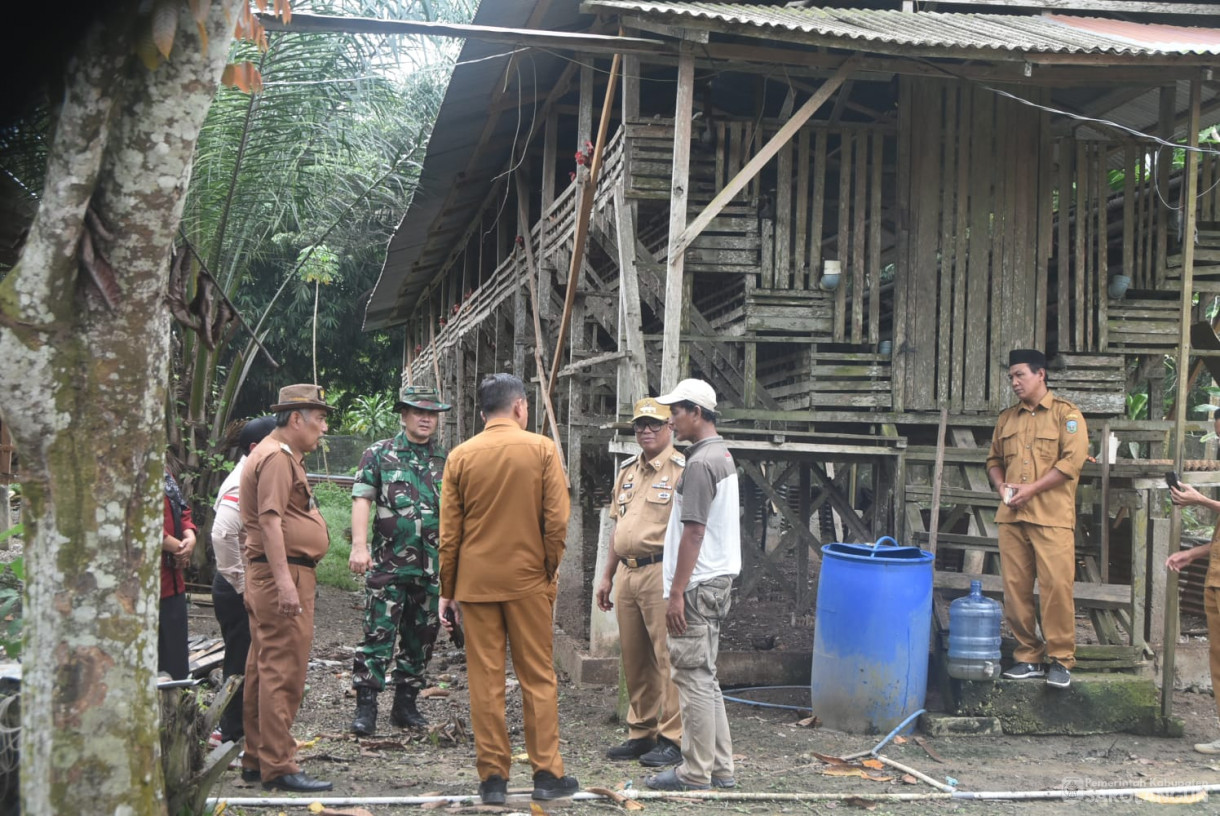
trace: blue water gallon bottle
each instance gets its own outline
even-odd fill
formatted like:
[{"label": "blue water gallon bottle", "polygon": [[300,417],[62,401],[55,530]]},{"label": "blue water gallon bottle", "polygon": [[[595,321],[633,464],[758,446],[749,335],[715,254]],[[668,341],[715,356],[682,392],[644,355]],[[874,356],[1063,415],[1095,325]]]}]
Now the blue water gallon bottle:
[{"label": "blue water gallon bottle", "polygon": [[999,677],[1001,670],[1001,644],[1000,629],[1003,612],[999,603],[982,595],[982,581],[973,580],[970,594],[953,601],[950,606],[948,673],[951,677],[964,680],[993,681]]}]

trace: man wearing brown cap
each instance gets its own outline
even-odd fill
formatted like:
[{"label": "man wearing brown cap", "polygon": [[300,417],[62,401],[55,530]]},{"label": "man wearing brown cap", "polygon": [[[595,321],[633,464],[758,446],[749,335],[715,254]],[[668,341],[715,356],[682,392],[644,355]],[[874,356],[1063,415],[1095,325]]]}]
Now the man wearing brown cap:
[{"label": "man wearing brown cap", "polygon": [[[996,515],[1004,588],[1005,617],[1017,642],[1014,665],[1002,675],[1007,679],[1045,678],[1049,687],[1068,688],[1075,659],[1074,587],[1075,569],[1074,539],[1076,486],[1088,449],[1087,427],[1077,406],[1054,395],[1047,387],[1045,355],[1034,349],[1016,349],[1009,354],[1009,380],[1018,403],[1002,412],[996,425],[986,465],[990,480],[1002,500]],[[1039,585],[1041,609],[1041,637],[1038,632],[1033,590],[1035,578]]]},{"label": "man wearing brown cap", "polygon": [[[635,403],[632,420],[635,437],[643,452],[624,461],[614,485],[615,526],[611,534],[612,555],[595,593],[599,609],[616,612],[623,669],[630,702],[627,718],[629,740],[606,751],[608,758],[616,760],[638,759],[643,766],[661,767],[681,762],[681,721],[677,692],[670,675],[662,576],[664,541],[675,489],[685,466],[685,458],[673,449],[669,408],[648,397]],[[617,575],[617,592],[612,603],[611,592]]]},{"label": "man wearing brown cap", "polygon": [[[362,737],[376,732],[377,696],[386,684],[386,672],[394,657],[392,680],[396,688],[390,719],[398,727],[426,727],[428,722],[415,705],[438,631],[439,565],[438,547],[440,494],[446,452],[433,441],[441,413],[450,410],[432,387],[404,386],[395,407],[403,429],[393,438],[379,441],[364,452],[352,490],[352,549],[348,565],[355,574],[367,576],[363,639],[354,657],[352,682],[357,694],[357,708],[351,731]],[[367,542],[370,513],[376,504],[372,554]],[[397,657],[394,653],[396,639],[400,643]]]},{"label": "man wearing brown cap", "polygon": [[[502,373],[487,376],[478,387],[479,408],[485,423],[483,431],[455,448],[449,455],[445,467],[440,529],[441,596],[439,607],[444,626],[450,631],[465,619],[468,681],[480,795],[483,804],[505,804],[512,757],[505,712],[505,648],[511,648],[513,665],[521,690],[526,748],[533,771],[533,799],[547,800],[570,796],[580,788],[576,778],[566,775],[560,751],[556,677],[553,665],[553,611],[570,510],[570,498],[558,450],[551,439],[528,431],[529,410],[524,385],[517,377]],[[452,622],[444,616],[450,608],[454,613]]]},{"label": "man wearing brown cap", "polygon": [[290,730],[304,693],[309,653],[312,643],[316,582],[315,567],[329,549],[328,530],[309,487],[303,460],[305,454],[316,449],[327,428],[326,418],[331,406],[326,403],[322,387],[301,383],[280,389],[278,402],[270,408],[275,415],[275,428],[250,452],[240,480],[240,513],[247,535],[246,605],[250,618],[251,642],[245,674],[244,719],[246,750],[242,760],[242,778],[248,781],[263,780],[263,788],[312,793],[331,789],[332,783],[310,778],[295,760],[296,744]]}]

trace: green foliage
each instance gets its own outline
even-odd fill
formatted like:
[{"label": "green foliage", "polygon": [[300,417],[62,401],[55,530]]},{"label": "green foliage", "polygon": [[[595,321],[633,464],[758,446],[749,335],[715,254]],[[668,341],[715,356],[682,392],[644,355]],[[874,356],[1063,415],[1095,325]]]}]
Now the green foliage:
[{"label": "green foliage", "polygon": [[[0,646],[5,656],[11,659],[18,659],[21,653],[23,624],[22,603],[24,576],[24,567],[22,557],[6,565],[4,570],[0,572]],[[16,528],[10,528],[5,534],[12,534]]]},{"label": "green foliage", "polygon": [[366,396],[356,397],[341,415],[339,425],[340,433],[358,436],[371,440],[384,439],[396,434],[399,424],[399,415],[393,411],[396,401],[382,393]]},{"label": "green foliage", "polygon": [[316,569],[318,583],[349,591],[358,590],[359,586],[347,566],[351,550],[351,492],[334,484],[324,483],[316,486],[313,491],[321,513],[327,524],[330,535],[330,547],[327,554]]},{"label": "green foliage", "polygon": [[18,537],[24,535],[24,525],[20,523],[4,531],[0,532],[0,544],[12,537]]}]

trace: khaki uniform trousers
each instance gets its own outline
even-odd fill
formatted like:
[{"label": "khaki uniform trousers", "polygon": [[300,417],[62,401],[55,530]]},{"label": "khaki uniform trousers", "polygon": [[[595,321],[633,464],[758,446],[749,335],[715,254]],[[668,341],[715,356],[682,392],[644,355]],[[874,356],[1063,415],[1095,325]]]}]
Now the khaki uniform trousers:
[{"label": "khaki uniform trousers", "polygon": [[688,588],[684,594],[686,630],[681,636],[668,636],[672,675],[679,692],[683,726],[682,749],[683,761],[675,770],[680,779],[692,785],[710,785],[712,777],[723,779],[732,778],[734,771],[731,736],[723,699],[716,672],[720,627],[730,608],[732,577],[720,576]]},{"label": "khaki uniform trousers", "polygon": [[558,778],[564,777],[564,765],[559,753],[557,681],[553,665],[553,612],[555,593],[549,591],[510,601],[460,604],[466,638],[467,669],[471,717],[475,739],[477,771],[481,782],[494,775],[509,779],[512,758],[505,713],[506,642],[511,651],[513,668],[520,685],[526,746],[534,772],[549,771]]},{"label": "khaki uniform trousers", "polygon": [[1220,587],[1206,586],[1203,593],[1204,607],[1208,629],[1210,671],[1217,708],[1220,714]]},{"label": "khaki uniform trousers", "polygon": [[681,745],[682,729],[677,690],[671,679],[666,619],[667,602],[663,596],[663,564],[659,561],[642,567],[632,568],[620,562],[616,574],[615,609],[619,630],[622,664],[629,697],[628,725],[630,738],[654,739],[660,736],[677,745]]},{"label": "khaki uniform trousers", "polygon": [[[1073,593],[1075,574],[1074,532],[1070,529],[1044,526],[1027,522],[999,523],[998,535],[1004,591],[1004,614],[1018,644],[1013,656],[1017,662],[1042,663],[1053,659],[1070,670],[1075,664],[1075,614]],[[1038,633],[1033,591],[1036,578],[1039,585],[1042,638]]]},{"label": "khaki uniform trousers", "polygon": [[250,618],[251,643],[246,665],[243,712],[246,747],[242,763],[244,768],[260,770],[264,781],[299,772],[301,767],[295,762],[296,746],[291,729],[304,694],[308,661],[313,636],[316,587],[316,574],[312,568],[289,564],[288,568],[295,583],[303,612],[295,616],[282,615],[277,608],[278,595],[269,565],[256,562],[248,565],[245,602]]}]

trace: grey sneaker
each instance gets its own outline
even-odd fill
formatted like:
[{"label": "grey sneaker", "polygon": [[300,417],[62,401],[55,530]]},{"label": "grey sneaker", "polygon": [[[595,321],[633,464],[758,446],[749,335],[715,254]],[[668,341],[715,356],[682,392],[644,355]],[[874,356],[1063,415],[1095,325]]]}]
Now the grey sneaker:
[{"label": "grey sneaker", "polygon": [[1046,681],[1047,685],[1057,688],[1069,688],[1071,681],[1070,671],[1057,661],[1052,661],[1048,672]]},{"label": "grey sneaker", "polygon": [[1192,746],[1197,753],[1212,755],[1220,754],[1220,739],[1207,743],[1199,743]]},{"label": "grey sneaker", "polygon": [[1024,679],[1037,678],[1045,676],[1045,672],[1040,664],[1024,662],[1020,662],[1015,664],[1007,671],[1002,674],[1002,677],[1006,679]]}]

